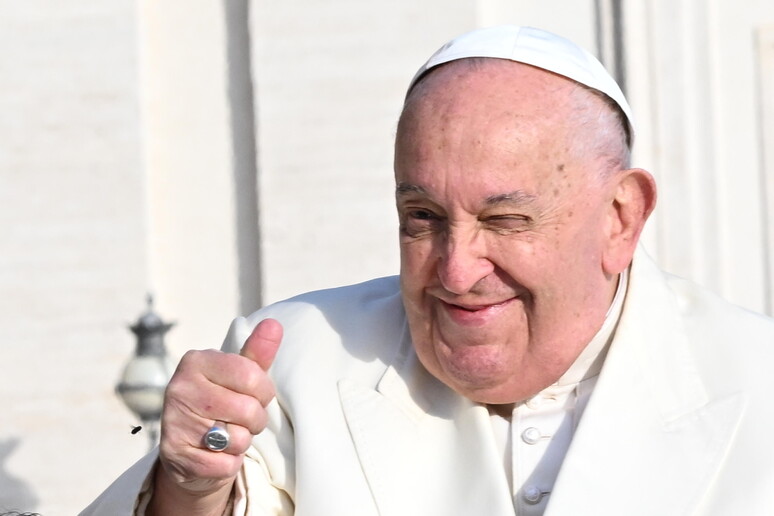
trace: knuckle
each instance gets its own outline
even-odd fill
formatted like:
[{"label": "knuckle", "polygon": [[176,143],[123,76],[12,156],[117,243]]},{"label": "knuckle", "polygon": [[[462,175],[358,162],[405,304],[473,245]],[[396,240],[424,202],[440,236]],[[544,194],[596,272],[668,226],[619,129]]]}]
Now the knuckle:
[{"label": "knuckle", "polygon": [[230,454],[235,455],[242,456],[247,450],[251,446],[253,433],[252,433],[251,429],[235,425],[230,425],[229,432],[231,435],[231,442],[227,450]]},{"label": "knuckle", "polygon": [[265,373],[258,364],[242,356],[234,355],[233,358],[237,359],[234,364],[233,371],[236,381],[250,389],[265,375]]},{"label": "knuckle", "polygon": [[268,422],[268,416],[266,411],[262,407],[254,416],[251,420],[249,430],[252,435],[257,435],[263,431],[266,427]]},{"label": "knuckle", "polygon": [[274,385],[272,381],[268,380],[261,390],[260,389],[256,396],[259,401],[264,408],[275,398],[276,394]]}]

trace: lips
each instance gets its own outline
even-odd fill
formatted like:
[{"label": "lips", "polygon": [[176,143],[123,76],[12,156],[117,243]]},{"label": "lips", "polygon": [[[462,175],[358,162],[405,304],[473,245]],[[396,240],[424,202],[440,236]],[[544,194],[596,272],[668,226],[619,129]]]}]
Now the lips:
[{"label": "lips", "polygon": [[450,308],[458,309],[470,312],[476,312],[482,310],[487,309],[491,307],[496,306],[501,303],[490,304],[476,305],[466,306],[468,305],[462,305],[451,303],[446,303]]},{"label": "lips", "polygon": [[500,302],[488,304],[462,304],[449,302],[439,299],[438,301],[442,312],[453,322],[462,326],[481,326],[487,324],[498,316],[515,298],[513,298]]}]

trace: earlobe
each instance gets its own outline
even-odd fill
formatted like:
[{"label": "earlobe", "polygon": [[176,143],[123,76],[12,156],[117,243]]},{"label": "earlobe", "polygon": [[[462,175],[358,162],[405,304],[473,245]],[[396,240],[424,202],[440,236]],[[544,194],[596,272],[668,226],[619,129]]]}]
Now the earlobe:
[{"label": "earlobe", "polygon": [[642,169],[630,169],[619,172],[615,179],[616,183],[609,207],[607,243],[603,257],[603,267],[605,272],[612,275],[617,274],[624,270],[630,263],[645,223],[655,207],[656,203],[657,193],[655,182],[651,174]]}]

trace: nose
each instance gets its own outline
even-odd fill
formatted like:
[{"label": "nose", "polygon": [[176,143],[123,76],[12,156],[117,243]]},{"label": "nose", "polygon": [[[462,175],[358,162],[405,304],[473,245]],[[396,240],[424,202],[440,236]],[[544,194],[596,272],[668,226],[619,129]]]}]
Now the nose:
[{"label": "nose", "polygon": [[447,238],[441,245],[440,257],[438,262],[437,273],[442,285],[447,291],[456,295],[461,295],[470,291],[481,280],[493,272],[495,268],[494,264],[487,258],[487,248],[484,235],[479,231],[475,230],[465,233],[451,229],[447,234]]}]

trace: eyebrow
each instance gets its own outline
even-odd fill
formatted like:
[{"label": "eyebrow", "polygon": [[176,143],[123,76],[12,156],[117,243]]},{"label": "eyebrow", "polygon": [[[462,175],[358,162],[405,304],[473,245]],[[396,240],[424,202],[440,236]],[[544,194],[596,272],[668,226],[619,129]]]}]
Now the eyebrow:
[{"label": "eyebrow", "polygon": [[[484,201],[484,205],[491,206],[501,204],[525,205],[533,202],[537,199],[536,195],[528,193],[522,190],[515,190],[515,191],[488,196]],[[425,196],[429,196],[426,190],[421,186],[409,183],[401,182],[396,185],[396,196],[404,196],[410,194],[417,194]]]},{"label": "eyebrow", "polygon": [[427,191],[423,188],[417,185],[412,184],[403,182],[401,182],[396,185],[396,195],[401,196],[409,194],[414,193],[427,196]]},{"label": "eyebrow", "polygon": [[516,191],[500,194],[490,196],[485,199],[485,204],[490,205],[488,206],[504,203],[508,204],[523,205],[529,204],[533,202],[537,199],[536,195],[528,193],[522,190],[516,190]]}]

